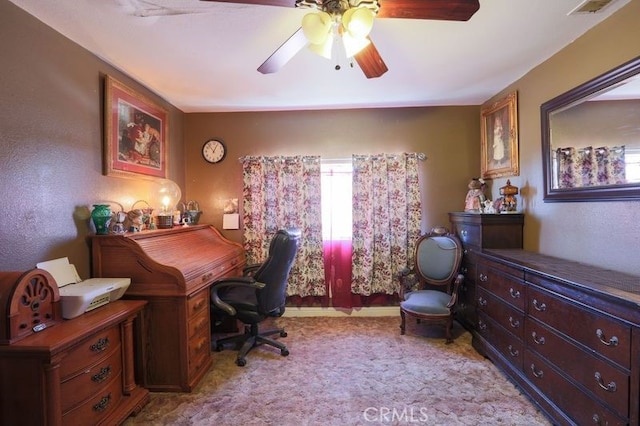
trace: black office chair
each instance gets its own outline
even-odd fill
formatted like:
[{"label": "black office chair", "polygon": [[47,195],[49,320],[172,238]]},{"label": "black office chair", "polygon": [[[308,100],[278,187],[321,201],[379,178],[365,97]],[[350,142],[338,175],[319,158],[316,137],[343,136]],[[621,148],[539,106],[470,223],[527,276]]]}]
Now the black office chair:
[{"label": "black office chair", "polygon": [[233,317],[245,324],[245,330],[243,334],[232,336],[217,340],[211,344],[216,351],[222,351],[227,343],[235,343],[237,347],[242,345],[237,356],[236,364],[243,367],[246,363],[246,355],[251,349],[262,344],[267,344],[280,349],[282,356],[287,356],[289,352],[286,345],[273,339],[266,337],[275,334],[286,337],[285,329],[277,329],[259,333],[258,324],[269,317],[279,317],[284,313],[288,277],[300,242],[301,230],[295,229],[279,230],[274,236],[270,244],[268,257],[263,263],[245,268],[243,276],[222,279],[214,283],[211,288],[211,307],[213,316],[224,315]]}]

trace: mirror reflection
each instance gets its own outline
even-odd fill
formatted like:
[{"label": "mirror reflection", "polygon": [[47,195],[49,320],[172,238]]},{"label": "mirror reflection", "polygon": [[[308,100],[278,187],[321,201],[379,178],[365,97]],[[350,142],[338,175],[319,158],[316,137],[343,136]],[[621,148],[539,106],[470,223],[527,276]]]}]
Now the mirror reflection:
[{"label": "mirror reflection", "polygon": [[640,199],[640,57],[576,88],[542,105],[541,109],[545,180],[545,201],[603,200],[623,198],[628,199]]},{"label": "mirror reflection", "polygon": [[640,78],[636,76],[612,89],[550,114],[552,169],[552,185],[553,189],[634,184],[640,183]]}]

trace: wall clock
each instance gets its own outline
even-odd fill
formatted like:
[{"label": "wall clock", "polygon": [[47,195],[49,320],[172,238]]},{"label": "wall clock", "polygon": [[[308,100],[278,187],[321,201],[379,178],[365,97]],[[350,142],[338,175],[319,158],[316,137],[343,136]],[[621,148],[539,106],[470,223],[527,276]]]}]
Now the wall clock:
[{"label": "wall clock", "polygon": [[202,154],[204,159],[208,162],[213,164],[221,162],[225,158],[226,154],[226,147],[223,142],[219,139],[210,139],[203,145],[202,150]]}]

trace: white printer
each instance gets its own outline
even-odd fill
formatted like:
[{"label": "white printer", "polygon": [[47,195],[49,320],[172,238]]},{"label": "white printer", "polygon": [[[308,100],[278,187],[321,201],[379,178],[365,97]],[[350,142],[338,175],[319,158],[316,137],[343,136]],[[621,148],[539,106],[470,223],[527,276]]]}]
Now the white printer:
[{"label": "white printer", "polygon": [[74,318],[86,312],[121,298],[131,283],[131,278],[92,278],[82,281],[74,265],[69,263],[68,257],[58,259],[38,263],[36,267],[47,271],[52,275],[58,285],[62,308],[62,316],[66,319]]}]

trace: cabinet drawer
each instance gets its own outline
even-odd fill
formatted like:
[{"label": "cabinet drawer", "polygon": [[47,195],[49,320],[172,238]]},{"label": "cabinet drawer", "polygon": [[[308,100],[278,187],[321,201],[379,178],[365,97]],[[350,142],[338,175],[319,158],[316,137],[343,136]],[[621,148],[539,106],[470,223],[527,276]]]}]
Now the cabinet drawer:
[{"label": "cabinet drawer", "polygon": [[630,379],[628,373],[599,358],[592,355],[555,333],[550,329],[528,318],[525,326],[527,347],[534,351],[587,389],[596,397],[616,411],[620,415],[626,418],[629,414],[629,403],[628,399]]},{"label": "cabinet drawer", "polygon": [[91,366],[80,373],[80,374],[61,383],[61,397],[62,411],[66,412],[82,401],[94,394],[98,394],[105,385],[116,377],[122,375],[122,359],[121,346],[116,346],[108,358]]},{"label": "cabinet drawer", "polygon": [[209,289],[207,288],[197,293],[187,300],[187,312],[188,318],[190,318],[208,306],[209,302]]},{"label": "cabinet drawer", "polygon": [[617,416],[614,412],[603,406],[597,401],[589,396],[569,381],[534,353],[527,349],[524,356],[524,371],[528,379],[562,410],[566,413],[579,425],[595,424],[602,425],[628,425],[628,419]]},{"label": "cabinet drawer", "polygon": [[524,333],[524,313],[505,303],[487,292],[481,288],[477,288],[477,309],[483,312],[519,339],[522,340]]},{"label": "cabinet drawer", "polygon": [[202,310],[193,317],[189,319],[188,324],[188,333],[189,339],[193,338],[199,334],[209,334],[209,326],[210,322],[208,310]]},{"label": "cabinet drawer", "polygon": [[117,408],[122,396],[122,382],[121,377],[115,377],[102,391],[95,394],[81,405],[68,412],[63,412],[63,425],[75,426],[80,425],[89,425],[98,424],[112,411]]},{"label": "cabinet drawer", "polygon": [[88,366],[92,365],[108,356],[114,347],[119,347],[121,343],[120,327],[111,327],[98,333],[76,345],[65,358],[60,368],[60,375],[63,380],[67,378],[71,375],[84,369]]},{"label": "cabinet drawer", "polygon": [[481,234],[480,225],[472,224],[457,224],[456,229],[456,233],[464,247],[471,246],[481,246]]},{"label": "cabinet drawer", "polygon": [[599,354],[617,363],[626,369],[630,369],[631,339],[631,326],[604,315],[577,305],[566,300],[560,296],[530,285],[528,291],[528,315],[573,338],[580,343],[590,348]]},{"label": "cabinet drawer", "polygon": [[522,370],[523,366],[524,352],[524,346],[521,340],[517,339],[514,335],[506,331],[489,317],[482,312],[478,312],[478,330],[488,343],[502,354],[508,361],[512,365]]},{"label": "cabinet drawer", "polygon": [[[515,275],[511,275],[503,270],[492,266],[494,264],[486,263],[479,263],[477,267],[478,271],[478,278],[476,282],[478,286],[484,288],[490,293],[498,297],[519,309],[524,311],[525,303],[525,291],[524,280]],[[516,269],[512,272],[518,272]]]}]

